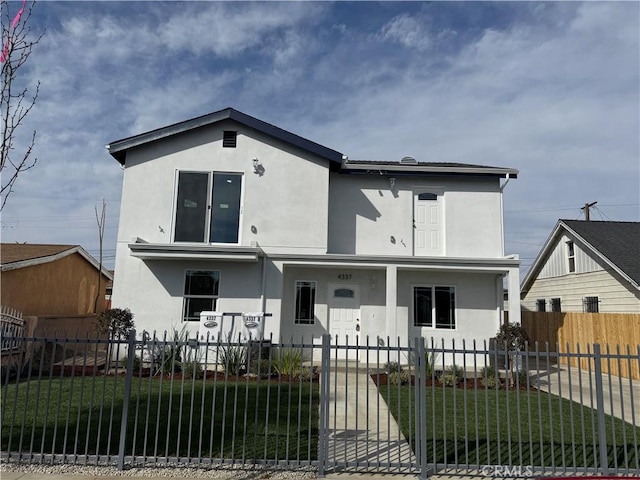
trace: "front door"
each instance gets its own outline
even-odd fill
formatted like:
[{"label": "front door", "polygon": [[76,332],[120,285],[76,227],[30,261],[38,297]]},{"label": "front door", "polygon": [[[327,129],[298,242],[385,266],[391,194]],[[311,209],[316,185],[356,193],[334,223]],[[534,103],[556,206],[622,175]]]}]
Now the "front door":
[{"label": "front door", "polygon": [[[329,321],[328,330],[332,338],[332,343],[339,345],[355,345],[359,338],[360,326],[360,293],[359,285],[355,284],[330,284],[328,293],[329,297]],[[343,357],[347,354],[345,349],[338,349],[338,356]],[[351,351],[348,356],[353,359],[357,356],[357,352]]]},{"label": "front door", "polygon": [[440,203],[437,194],[425,192],[415,194],[414,217],[414,256],[435,256],[443,254],[442,237],[442,224],[440,208]]}]

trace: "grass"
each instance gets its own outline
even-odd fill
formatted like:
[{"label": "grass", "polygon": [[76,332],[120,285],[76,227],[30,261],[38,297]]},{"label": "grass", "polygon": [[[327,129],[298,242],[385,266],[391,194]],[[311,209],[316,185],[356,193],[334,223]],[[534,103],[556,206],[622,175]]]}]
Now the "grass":
[{"label": "grass", "polygon": [[[600,462],[598,443],[597,416],[594,410],[547,393],[534,391],[515,391],[426,387],[427,409],[427,457],[429,462],[443,464],[554,466],[575,469],[598,466]],[[640,459],[636,450],[640,441],[640,428],[607,415],[605,420],[608,464],[624,469],[638,469]],[[413,411],[415,407],[415,387],[381,385],[380,391],[405,436],[415,449],[415,428]]]},{"label": "grass", "polygon": [[[188,457],[201,456],[209,458],[278,460],[283,459],[312,460],[316,458],[318,429],[318,384],[302,383],[277,383],[261,381],[224,381],[185,379],[136,378],[133,382],[127,419],[125,454],[159,457]],[[118,454],[124,395],[124,377],[110,376],[58,378],[48,382],[29,381],[3,387],[2,396],[2,451],[8,451],[99,455]]]}]

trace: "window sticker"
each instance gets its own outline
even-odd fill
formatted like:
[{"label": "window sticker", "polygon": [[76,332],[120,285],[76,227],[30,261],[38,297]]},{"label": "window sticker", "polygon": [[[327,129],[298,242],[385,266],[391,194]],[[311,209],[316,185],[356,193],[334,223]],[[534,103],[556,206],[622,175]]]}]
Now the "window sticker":
[{"label": "window sticker", "polygon": [[187,199],[185,199],[184,202],[184,207],[187,208],[197,208],[198,205],[197,202]]}]

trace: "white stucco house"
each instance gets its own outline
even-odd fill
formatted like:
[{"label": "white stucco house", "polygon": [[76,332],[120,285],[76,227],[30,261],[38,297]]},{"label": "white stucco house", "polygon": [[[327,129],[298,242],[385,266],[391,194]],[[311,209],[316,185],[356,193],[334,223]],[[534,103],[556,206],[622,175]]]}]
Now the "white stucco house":
[{"label": "white stucco house", "polygon": [[[408,157],[398,161],[350,160],[341,153],[228,107],[220,111],[110,143],[107,150],[124,167],[124,174],[112,306],[132,309],[138,330],[159,331],[178,329],[187,322],[197,327],[200,311],[235,312],[267,312],[265,334],[285,338],[317,338],[326,333],[352,341],[387,342],[386,338],[407,340],[417,336],[451,339],[484,340],[493,336],[501,323],[504,278],[512,292],[519,292],[519,259],[504,252],[502,189],[518,173],[516,169],[467,164],[418,162]],[[519,321],[519,297],[510,294],[511,321]]]}]

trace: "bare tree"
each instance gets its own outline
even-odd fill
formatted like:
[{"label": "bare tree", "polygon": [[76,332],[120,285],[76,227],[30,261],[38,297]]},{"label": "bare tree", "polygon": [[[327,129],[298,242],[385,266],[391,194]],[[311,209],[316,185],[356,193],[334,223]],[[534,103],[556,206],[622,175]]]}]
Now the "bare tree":
[{"label": "bare tree", "polygon": [[95,208],[95,212],[98,229],[99,237],[99,261],[98,280],[98,284],[97,291],[94,304],[94,313],[97,313],[98,303],[101,293],[102,268],[103,266],[103,242],[106,219],[106,202],[104,197],[102,201],[102,206],[100,216],[98,213],[97,206],[93,208]]},{"label": "bare tree", "polygon": [[[38,97],[40,82],[36,84],[34,94],[30,95],[28,88],[19,84],[24,78],[19,75],[20,70],[25,64],[31,54],[33,46],[37,44],[45,33],[33,36],[29,22],[35,2],[30,2],[28,6],[26,0],[20,3],[1,0],[2,50],[0,57],[2,68],[0,111],[2,119],[2,144],[0,150],[1,199],[0,210],[3,209],[18,177],[21,173],[35,166],[37,158],[32,157],[36,136],[35,129],[24,146],[16,147],[16,132],[34,106]],[[14,9],[15,5],[21,8]]]}]

